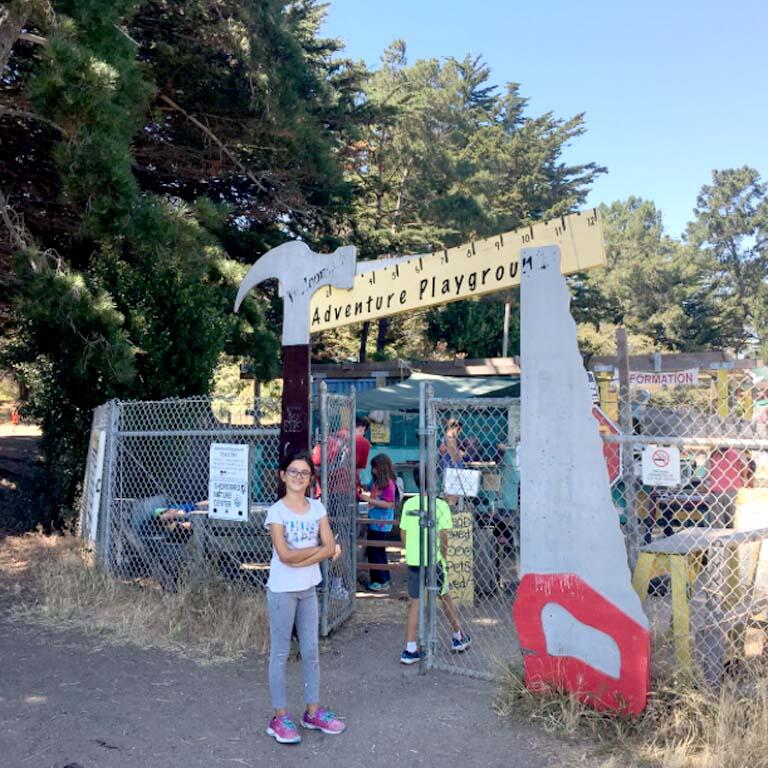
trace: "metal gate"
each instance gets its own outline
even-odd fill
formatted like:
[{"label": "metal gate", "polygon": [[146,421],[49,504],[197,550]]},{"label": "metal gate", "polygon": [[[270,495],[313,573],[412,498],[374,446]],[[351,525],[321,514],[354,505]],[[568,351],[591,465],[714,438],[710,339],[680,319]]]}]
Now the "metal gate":
[{"label": "metal gate", "polygon": [[[428,665],[467,675],[489,679],[494,677],[501,663],[519,660],[520,653],[511,610],[518,579],[519,549],[519,476],[517,468],[517,450],[519,438],[519,400],[511,398],[446,399],[432,397],[431,387],[427,387],[424,403],[426,424],[426,458],[428,513],[425,524],[437,534],[428,537],[429,546],[424,637],[428,638]],[[436,574],[440,537],[436,504],[437,497],[447,501],[451,509],[452,527],[447,533],[445,556],[449,587],[447,596],[441,596]],[[453,610],[462,634],[471,637],[471,649],[460,653],[454,651]]]},{"label": "metal gate", "polygon": [[328,512],[332,529],[342,549],[342,556],[334,562],[324,561],[322,566],[324,579],[321,594],[321,634],[325,636],[350,616],[355,607],[356,577],[355,557],[356,513],[355,401],[354,387],[349,395],[329,394],[325,382],[321,382],[319,389],[321,472],[322,500]]}]

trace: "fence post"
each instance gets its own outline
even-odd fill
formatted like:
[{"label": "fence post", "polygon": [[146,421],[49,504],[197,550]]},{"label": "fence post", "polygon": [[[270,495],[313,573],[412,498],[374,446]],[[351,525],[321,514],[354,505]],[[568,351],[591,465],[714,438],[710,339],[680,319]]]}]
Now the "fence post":
[{"label": "fence post", "polygon": [[[321,500],[329,515],[330,511],[328,507],[328,468],[327,463],[328,423],[328,409],[327,384],[322,379],[319,383],[320,406],[319,410],[320,430],[320,443],[321,465],[320,471],[321,493]],[[322,581],[320,619],[320,636],[328,636],[328,615],[329,575],[328,560],[323,560],[321,564]]]},{"label": "fence post", "polygon": [[[421,382],[419,393],[419,424],[418,429],[419,451],[419,553],[419,617],[417,642],[419,651],[423,651],[426,646],[425,606],[424,601],[424,589],[426,566],[424,535],[426,528],[426,500],[427,468],[428,464],[427,453],[426,407],[425,382]],[[426,670],[426,659],[420,653],[419,668],[419,673],[423,674]]]},{"label": "fence post", "polygon": [[437,647],[437,597],[438,593],[436,559],[437,546],[436,537],[436,498],[437,492],[436,451],[434,437],[436,433],[436,417],[434,405],[434,387],[429,383],[426,387],[427,417],[427,465],[426,469],[428,478],[427,511],[427,562],[428,566],[427,581],[428,605],[428,643],[427,668],[433,668]]},{"label": "fence post", "polygon": [[351,420],[349,431],[352,448],[351,455],[352,459],[351,476],[353,483],[353,491],[350,512],[349,544],[350,550],[350,564],[351,570],[349,591],[350,599],[350,612],[354,611],[356,598],[357,582],[357,548],[356,544],[357,532],[358,493],[357,474],[356,433],[356,387],[351,385]]},{"label": "fence post", "polygon": [[628,557],[630,569],[634,569],[637,560],[640,543],[640,522],[637,515],[637,496],[634,469],[634,454],[632,409],[629,382],[629,366],[628,347],[626,329],[618,328],[616,332],[617,352],[619,375],[619,414],[623,448],[621,453],[622,475],[626,506]]},{"label": "fence post", "polygon": [[103,477],[107,480],[103,486],[101,503],[104,509],[104,519],[101,527],[102,533],[103,551],[99,552],[98,546],[96,547],[98,564],[109,573],[113,570],[110,558],[113,501],[114,493],[113,478],[115,470],[115,445],[120,422],[119,415],[120,411],[119,400],[110,400],[107,405],[107,444]]},{"label": "fence post", "polygon": [[728,370],[724,367],[719,367],[716,372],[717,409],[717,414],[721,417],[726,419],[729,415],[729,395]]}]

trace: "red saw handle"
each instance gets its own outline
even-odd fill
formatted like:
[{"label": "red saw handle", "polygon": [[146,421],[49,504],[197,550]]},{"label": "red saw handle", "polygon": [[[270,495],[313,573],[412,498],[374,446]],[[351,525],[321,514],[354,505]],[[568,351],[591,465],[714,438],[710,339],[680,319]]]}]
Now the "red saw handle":
[{"label": "red saw handle", "polygon": [[[650,632],[574,574],[526,574],[521,581],[513,608],[513,615],[523,653],[527,687],[532,690],[551,688],[575,692],[580,700],[599,710],[609,710],[637,715],[645,708],[650,681]],[[576,657],[548,655],[541,616],[544,606],[552,603],[561,606],[580,622],[607,634],[617,642],[620,654],[620,673],[618,678],[605,674]]]}]

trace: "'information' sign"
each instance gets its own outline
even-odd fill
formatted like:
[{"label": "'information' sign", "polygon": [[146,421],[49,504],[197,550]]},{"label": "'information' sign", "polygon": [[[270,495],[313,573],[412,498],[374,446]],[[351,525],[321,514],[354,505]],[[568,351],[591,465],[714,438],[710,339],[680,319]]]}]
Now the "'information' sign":
[{"label": "'information' sign", "polygon": [[697,387],[699,382],[699,368],[686,369],[688,370],[660,372],[630,372],[629,382],[630,386],[659,386],[663,387],[686,386]]}]

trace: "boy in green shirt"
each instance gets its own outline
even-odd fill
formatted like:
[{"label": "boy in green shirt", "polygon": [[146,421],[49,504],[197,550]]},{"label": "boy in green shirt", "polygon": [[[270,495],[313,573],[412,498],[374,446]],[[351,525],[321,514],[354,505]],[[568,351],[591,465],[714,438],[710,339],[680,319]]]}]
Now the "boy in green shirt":
[{"label": "boy in green shirt", "polygon": [[[407,643],[399,661],[404,664],[412,664],[418,661],[420,656],[417,643],[419,608],[419,582],[421,559],[420,505],[421,496],[417,494],[403,503],[399,527],[402,542],[405,546],[406,560],[408,567],[408,592],[410,599],[407,620]],[[443,610],[453,630],[452,647],[453,652],[463,652],[469,648],[471,641],[470,637],[462,632],[460,626],[455,605],[449,593],[446,558],[449,538],[448,531],[453,527],[450,507],[445,500],[439,498],[435,500],[436,514],[436,534],[438,538],[437,579],[438,593]],[[414,474],[417,484],[419,484],[419,472],[415,469]]]}]

